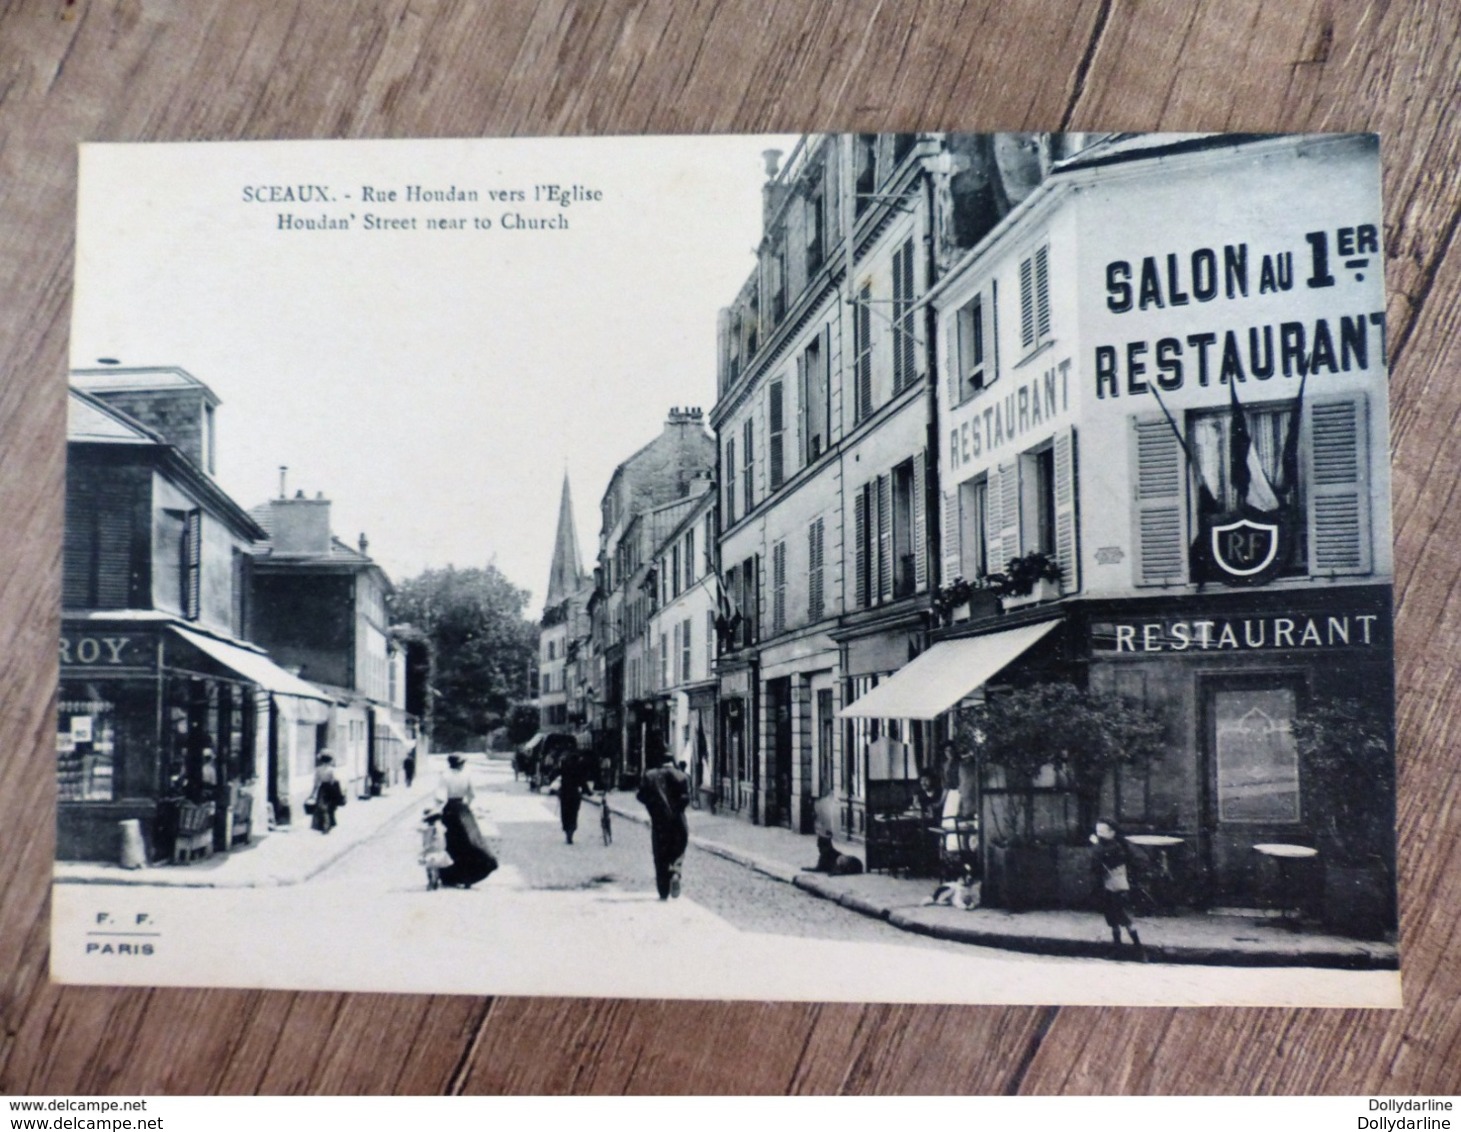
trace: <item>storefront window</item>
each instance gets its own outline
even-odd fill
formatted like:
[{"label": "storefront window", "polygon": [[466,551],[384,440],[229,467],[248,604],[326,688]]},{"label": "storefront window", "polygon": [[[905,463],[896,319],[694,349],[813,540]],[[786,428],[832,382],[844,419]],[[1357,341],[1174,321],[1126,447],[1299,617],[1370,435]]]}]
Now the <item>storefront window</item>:
[{"label": "storefront window", "polygon": [[1253,688],[1216,691],[1212,694],[1219,820],[1225,822],[1297,822],[1300,818],[1298,757],[1292,727],[1295,711],[1295,694],[1292,688]]},{"label": "storefront window", "polygon": [[155,698],[150,685],[131,687],[121,684],[70,682],[62,682],[57,731],[58,793],[59,801],[104,801],[150,796],[153,740],[155,724]]}]

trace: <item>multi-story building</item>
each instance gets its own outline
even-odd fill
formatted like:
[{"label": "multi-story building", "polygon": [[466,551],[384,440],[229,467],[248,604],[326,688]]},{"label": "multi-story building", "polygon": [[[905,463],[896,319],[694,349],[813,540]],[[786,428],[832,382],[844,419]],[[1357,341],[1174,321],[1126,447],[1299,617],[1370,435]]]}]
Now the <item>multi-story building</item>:
[{"label": "multi-story building", "polygon": [[931,567],[934,433],[932,314],[924,300],[944,268],[986,233],[1027,187],[1015,176],[1000,177],[1000,158],[985,138],[901,134],[809,136],[801,141],[783,168],[769,153],[764,232],[757,269],[720,320],[719,396],[711,418],[719,440],[720,546],[727,600],[719,661],[719,785],[722,804],[758,822],[811,831],[816,803],[836,812],[839,829],[857,837],[864,830],[867,778],[910,777],[931,758],[929,729],[902,721],[854,720],[839,726],[838,713],[924,648],[935,570]]},{"label": "multi-story building", "polygon": [[287,672],[250,642],[250,565],[262,528],[211,479],[217,397],[198,379],[178,367],[75,370],[70,398],[58,737],[58,858],[117,860],[120,822],[137,820],[150,857],[168,857],[184,810],[212,811],[214,848],[222,850],[266,833],[270,793],[257,785],[273,781],[282,719],[324,717],[330,695]]},{"label": "multi-story building", "polygon": [[[1300,757],[1295,726],[1312,704],[1337,696],[1357,698],[1391,718],[1391,546],[1379,167],[1373,137],[1227,137],[1109,138],[1059,162],[997,230],[956,265],[936,293],[942,548],[945,579],[964,578],[938,642],[860,709],[936,719],[990,678],[1016,683],[1040,670],[1148,706],[1168,721],[1168,751],[1147,767],[1127,769],[1104,784],[1103,807],[1130,830],[1179,839],[1185,863],[1210,901],[1252,907],[1262,844],[1296,843],[1331,853],[1318,819],[1335,784]],[[1027,591],[994,601],[980,586],[1017,558],[1056,566]],[[1394,782],[1371,783],[1378,814],[1391,813]],[[1393,877],[1393,843],[1383,838],[1375,850]],[[983,801],[987,827],[1001,801],[992,790]]]},{"label": "multi-story building", "polygon": [[714,668],[719,590],[714,568],[716,491],[708,479],[699,495],[673,508],[679,520],[659,539],[645,596],[652,602],[647,627],[651,661],[649,691],[656,701],[666,748],[676,761],[685,762],[694,789],[712,799],[716,790],[712,771],[716,721],[716,682]]},{"label": "multi-story building", "polygon": [[406,714],[406,648],[391,634],[386,603],[393,587],[385,573],[370,556],[364,534],[353,548],[334,536],[330,523],[331,501],[297,492],[293,498],[282,495],[252,510],[269,539],[255,558],[252,577],[254,635],[280,663],[333,694],[327,720],[298,720],[287,757],[280,756],[278,781],[271,784],[281,822],[289,819],[311,788],[315,757],[327,747],[349,789],[360,798],[370,797],[399,775],[402,758],[414,743],[414,721]]},{"label": "multi-story building", "polygon": [[635,695],[636,707],[629,711],[626,680],[631,641],[641,693],[647,611],[642,603],[644,575],[656,546],[646,542],[665,520],[663,516],[648,525],[638,522],[640,516],[698,493],[715,465],[715,445],[699,408],[672,409],[660,434],[615,468],[601,500],[601,524],[594,590],[587,605],[591,628],[591,652],[585,665],[584,697],[597,754],[609,760],[615,779],[628,783],[643,770],[644,743],[658,744],[651,753],[658,754],[665,744],[662,726],[647,715],[642,694]]}]

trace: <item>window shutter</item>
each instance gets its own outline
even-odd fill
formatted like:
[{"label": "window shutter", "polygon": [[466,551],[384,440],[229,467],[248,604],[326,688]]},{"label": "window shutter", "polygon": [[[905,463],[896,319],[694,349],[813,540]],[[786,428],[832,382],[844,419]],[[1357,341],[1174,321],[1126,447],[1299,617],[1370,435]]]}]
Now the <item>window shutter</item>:
[{"label": "window shutter", "polygon": [[743,424],[742,451],[741,455],[743,470],[743,514],[749,514],[754,506],[754,477],[755,473],[753,451],[753,422],[749,417]]},{"label": "window shutter", "polygon": [[989,558],[989,569],[993,572],[1003,572],[1011,559],[1023,554],[1020,506],[1020,485],[1019,466],[1018,461],[999,466],[999,544],[1001,549],[1000,558]]},{"label": "window shutter", "polygon": [[796,360],[797,411],[795,415],[801,420],[798,432],[798,448],[801,468],[807,466],[811,461],[809,447],[809,437],[814,423],[810,420],[809,379],[806,355],[804,351]]},{"label": "window shutter", "polygon": [[914,274],[915,266],[914,243],[911,237],[905,244],[903,294],[905,306],[903,314],[904,330],[902,346],[903,356],[904,386],[915,381],[917,376],[915,342],[915,327],[916,317],[913,307],[915,292]]},{"label": "window shutter", "polygon": [[1076,593],[1080,587],[1079,573],[1077,452],[1074,426],[1058,432],[1054,440],[1055,557],[1061,569],[1061,593],[1066,594]]},{"label": "window shutter", "polygon": [[784,382],[776,381],[771,383],[768,389],[768,416],[769,420],[768,461],[769,488],[773,490],[781,486],[784,478],[784,426],[785,422],[784,401]]},{"label": "window shutter", "polygon": [[959,495],[960,488],[956,485],[950,492],[942,496],[942,581],[944,585],[950,584],[961,572],[960,566],[962,550],[960,534]]},{"label": "window shutter", "polygon": [[871,326],[870,318],[871,286],[865,286],[860,290],[854,310],[855,327],[857,418],[860,422],[871,416],[873,403],[872,391]]},{"label": "window shutter", "polygon": [[871,603],[871,595],[868,547],[869,492],[865,485],[854,497],[854,578],[855,604],[860,608],[867,608]]},{"label": "window shutter", "polygon": [[956,314],[946,334],[947,374],[947,391],[949,407],[954,408],[963,402],[963,381],[966,331],[964,318]]},{"label": "window shutter", "polygon": [[736,470],[735,451],[735,441],[733,436],[726,441],[724,462],[726,523],[731,525],[736,520],[735,507]]},{"label": "window shutter", "polygon": [[819,518],[808,527],[808,619],[814,622],[821,619],[824,609],[823,574],[823,520]]},{"label": "window shutter", "polygon": [[1028,259],[1021,261],[1020,268],[1021,345],[1024,350],[1031,348],[1035,341],[1035,313],[1033,260]]},{"label": "window shutter", "polygon": [[1003,526],[1003,512],[1002,475],[998,465],[989,468],[986,479],[985,539],[986,547],[986,570],[991,573],[1002,571],[1007,560],[1004,555],[1002,536]]},{"label": "window shutter", "polygon": [[925,449],[915,456],[914,469],[912,520],[912,535],[914,558],[914,581],[916,590],[923,591],[928,587],[927,533],[925,488],[927,453]]},{"label": "window shutter", "polygon": [[65,520],[63,560],[63,604],[66,609],[83,609],[95,606],[93,565],[96,543],[97,498],[89,493],[75,492],[68,496]]},{"label": "window shutter", "polygon": [[185,617],[191,621],[199,618],[201,610],[202,515],[200,510],[195,509],[188,512],[186,522],[184,546],[185,566]]},{"label": "window shutter", "polygon": [[1045,339],[1051,333],[1051,318],[1048,271],[1048,244],[1038,249],[1034,258],[1035,328],[1036,342]]},{"label": "window shutter", "polygon": [[877,477],[878,584],[879,601],[891,601],[893,591],[891,511],[891,474]]},{"label": "window shutter", "polygon": [[1308,486],[1309,569],[1312,574],[1359,574],[1372,570],[1370,519],[1366,484],[1368,468],[1365,403],[1362,399],[1335,399],[1317,398],[1307,403],[1310,443],[1306,449],[1309,457]]},{"label": "window shutter", "polygon": [[1184,502],[1186,476],[1184,452],[1165,415],[1158,413],[1133,417],[1133,479],[1136,485],[1135,529],[1133,535],[1136,551],[1134,566],[1136,585],[1167,585],[1184,583],[1187,579],[1186,509]]},{"label": "window shutter", "polygon": [[785,630],[785,586],[786,582],[785,559],[785,541],[772,545],[772,634],[777,634]]}]

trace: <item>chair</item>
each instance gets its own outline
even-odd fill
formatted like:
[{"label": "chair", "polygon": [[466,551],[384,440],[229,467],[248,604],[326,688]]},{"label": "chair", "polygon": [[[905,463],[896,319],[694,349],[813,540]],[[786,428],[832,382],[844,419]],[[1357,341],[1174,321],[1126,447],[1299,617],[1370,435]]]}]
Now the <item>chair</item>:
[{"label": "chair", "polygon": [[247,844],[250,839],[253,807],[253,796],[251,792],[241,788],[236,783],[230,787],[232,820],[232,842],[235,846],[241,842]]},{"label": "chair", "polygon": [[180,805],[177,836],[174,847],[173,858],[174,863],[190,863],[199,852],[205,857],[211,857],[213,850],[215,802],[194,803],[185,801]]},{"label": "chair", "polygon": [[949,789],[945,794],[939,825],[927,827],[927,832],[934,839],[940,870],[944,876],[956,875],[965,863],[973,859],[974,851],[972,843],[978,834],[978,818],[960,818],[959,813],[961,795],[957,789]]}]

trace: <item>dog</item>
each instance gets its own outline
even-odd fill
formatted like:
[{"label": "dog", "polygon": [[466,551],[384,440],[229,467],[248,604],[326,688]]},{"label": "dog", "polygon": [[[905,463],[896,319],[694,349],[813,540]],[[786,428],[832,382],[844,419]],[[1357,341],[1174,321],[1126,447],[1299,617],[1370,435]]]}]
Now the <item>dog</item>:
[{"label": "dog", "polygon": [[809,870],[835,876],[861,875],[864,870],[862,862],[856,857],[840,853],[835,848],[830,834],[823,833],[818,835],[816,842],[818,857],[817,865]]},{"label": "dog", "polygon": [[929,897],[924,900],[925,905],[946,905],[963,910],[971,910],[979,906],[981,894],[981,885],[974,875],[972,865],[965,864],[959,878],[940,884]]}]

